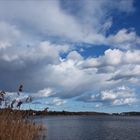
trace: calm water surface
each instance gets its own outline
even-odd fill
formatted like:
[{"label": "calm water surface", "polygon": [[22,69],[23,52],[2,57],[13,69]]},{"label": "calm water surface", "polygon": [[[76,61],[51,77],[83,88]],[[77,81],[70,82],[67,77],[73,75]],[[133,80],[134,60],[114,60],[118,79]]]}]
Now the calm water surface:
[{"label": "calm water surface", "polygon": [[140,140],[140,117],[112,116],[47,116],[49,117],[38,118],[37,121],[41,122],[47,126],[47,136],[46,140]]}]

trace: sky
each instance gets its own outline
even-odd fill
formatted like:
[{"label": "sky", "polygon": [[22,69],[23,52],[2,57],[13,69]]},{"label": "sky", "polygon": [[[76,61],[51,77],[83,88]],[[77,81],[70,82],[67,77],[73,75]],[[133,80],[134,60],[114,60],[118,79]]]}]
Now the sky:
[{"label": "sky", "polygon": [[24,93],[30,95],[33,99],[32,103],[23,105],[22,108],[43,109],[47,107],[51,110],[84,111],[112,112],[135,111],[139,111],[140,103],[140,25],[139,17],[140,13],[140,0],[134,0],[58,0],[1,0],[0,3],[0,89],[4,90],[8,93],[16,93],[19,84],[24,84]]}]

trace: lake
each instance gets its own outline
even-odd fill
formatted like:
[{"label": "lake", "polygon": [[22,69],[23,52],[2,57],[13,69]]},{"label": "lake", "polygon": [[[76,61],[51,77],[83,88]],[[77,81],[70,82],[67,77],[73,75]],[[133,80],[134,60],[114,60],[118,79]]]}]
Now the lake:
[{"label": "lake", "polygon": [[42,123],[46,125],[47,129],[47,136],[46,140],[140,140],[140,117],[128,116],[46,116],[48,117],[38,118],[37,117],[37,121]]}]

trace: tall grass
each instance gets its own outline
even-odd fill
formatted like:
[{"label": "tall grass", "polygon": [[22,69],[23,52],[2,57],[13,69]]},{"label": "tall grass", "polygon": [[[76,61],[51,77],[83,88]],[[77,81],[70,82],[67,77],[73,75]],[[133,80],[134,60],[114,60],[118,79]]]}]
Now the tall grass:
[{"label": "tall grass", "polygon": [[41,125],[38,125],[26,118],[27,114],[26,115],[24,111],[24,113],[19,111],[13,111],[10,109],[0,110],[0,140],[39,140],[43,139],[42,132],[42,130],[45,128]]}]

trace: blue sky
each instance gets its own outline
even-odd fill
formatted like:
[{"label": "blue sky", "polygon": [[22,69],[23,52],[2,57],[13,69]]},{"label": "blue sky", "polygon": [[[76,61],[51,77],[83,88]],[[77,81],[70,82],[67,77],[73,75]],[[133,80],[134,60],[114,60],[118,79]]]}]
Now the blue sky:
[{"label": "blue sky", "polygon": [[139,88],[140,86],[140,24],[139,18],[140,12],[140,4],[139,0],[120,0],[116,1],[110,0],[80,0],[76,1],[72,0],[41,0],[35,1],[31,0],[27,1],[14,0],[10,1],[1,0],[0,3],[0,82],[0,89],[12,93],[16,92],[17,86],[22,82],[24,86],[24,93],[28,94],[33,97],[33,102],[29,104],[24,104],[22,108],[44,109],[47,105],[52,110],[86,111],[114,112],[129,111],[134,110],[139,112],[140,102]]}]

